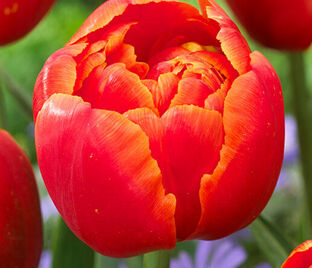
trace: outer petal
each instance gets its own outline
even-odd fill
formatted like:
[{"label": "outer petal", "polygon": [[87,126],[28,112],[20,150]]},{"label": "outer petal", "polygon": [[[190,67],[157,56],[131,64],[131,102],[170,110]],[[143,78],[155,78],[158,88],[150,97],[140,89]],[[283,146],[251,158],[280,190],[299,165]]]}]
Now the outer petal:
[{"label": "outer petal", "polygon": [[226,56],[230,61],[235,69],[241,74],[242,74],[250,70],[250,60],[249,55],[251,52],[247,42],[240,32],[236,25],[234,23],[217,3],[213,0],[199,0],[199,4],[203,14],[206,17],[216,21],[219,24],[220,30],[217,35],[217,39],[220,41],[222,50]]},{"label": "outer petal", "polygon": [[36,121],[37,115],[45,101],[54,93],[61,93],[72,94],[75,83],[76,77],[76,62],[73,57],[74,57],[81,53],[86,46],[86,44],[79,44],[68,47],[63,48],[59,50],[50,56],[38,76],[36,82],[34,90],[33,105],[34,120]]},{"label": "outer petal", "polygon": [[1,23],[0,32],[0,46],[9,43],[18,39],[25,35],[35,27],[48,11],[56,0],[30,0],[26,1],[22,0],[0,0],[0,19]]},{"label": "outer petal", "polygon": [[311,45],[312,39],[312,2],[308,0],[299,0],[295,1],[291,0],[263,0],[255,3],[249,0],[227,0],[227,1],[243,25],[251,36],[266,46],[278,49],[306,49]]},{"label": "outer petal", "polygon": [[175,198],[171,195],[165,195],[161,180],[161,175],[157,163],[151,156],[148,139],[142,130],[123,116],[115,112],[92,109],[89,104],[83,102],[80,98],[61,94],[57,94],[51,97],[45,104],[38,116],[36,127],[36,138],[38,161],[49,192],[65,221],[76,235],[90,246],[105,255],[116,257],[127,257],[158,249],[166,249],[173,248],[175,244],[175,226],[174,222]]},{"label": "outer petal", "polygon": [[0,129],[0,206],[1,210],[0,217],[0,267],[23,267],[28,268],[37,267],[40,257],[42,246],[42,223],[39,202],[39,198],[34,176],[31,165],[25,154],[8,134]]},{"label": "outer petal", "polygon": [[202,178],[200,190],[200,198],[202,206],[202,216],[197,231],[193,236],[208,239],[220,238],[244,227],[256,218],[265,206],[271,195],[276,184],[282,161],[284,138],[284,119],[282,95],[280,84],[272,67],[260,53],[253,53],[251,57],[252,70],[236,79],[225,100],[224,109],[224,116],[225,144],[222,149],[219,163],[212,175],[206,175]]},{"label": "outer petal", "polygon": [[312,263],[312,240],[307,240],[295,249],[294,249],[290,255],[280,268],[306,268],[311,267]]}]

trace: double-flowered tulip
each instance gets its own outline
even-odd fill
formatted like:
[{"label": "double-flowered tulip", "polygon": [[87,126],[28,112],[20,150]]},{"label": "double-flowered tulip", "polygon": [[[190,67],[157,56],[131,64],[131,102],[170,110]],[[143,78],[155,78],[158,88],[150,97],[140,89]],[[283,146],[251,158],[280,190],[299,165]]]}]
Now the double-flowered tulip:
[{"label": "double-flowered tulip", "polygon": [[308,240],[303,243],[293,250],[287,259],[283,264],[281,268],[307,268],[312,267],[312,240]]},{"label": "double-flowered tulip", "polygon": [[128,0],[109,0],[94,11],[65,47],[51,55],[37,78],[34,94],[35,137],[39,165],[47,188],[57,208],[72,231],[91,247],[105,255],[116,257],[125,257],[160,249],[172,249],[178,241],[198,238],[211,240],[223,237],[246,226],[256,218],[269,200],[275,186],[282,163],[284,136],[284,113],[281,87],[276,73],[264,56],[257,52],[252,52],[236,26],[219,6],[212,0],[200,2],[202,13],[189,4],[172,1]]},{"label": "double-flowered tulip", "polygon": [[259,0],[255,1],[245,0],[227,0],[230,6],[248,32],[254,39],[267,46],[273,48],[278,49],[299,50],[308,48],[312,42],[312,0]]},{"label": "double-flowered tulip", "polygon": [[2,0],[0,2],[0,45],[4,45],[17,40],[25,35],[29,32],[35,27],[48,11],[52,5],[56,1],[54,0]]},{"label": "double-flowered tulip", "polygon": [[32,168],[30,163],[26,155],[7,132],[0,130],[0,242],[0,268],[34,268],[38,267],[42,246],[42,226],[38,192]]}]

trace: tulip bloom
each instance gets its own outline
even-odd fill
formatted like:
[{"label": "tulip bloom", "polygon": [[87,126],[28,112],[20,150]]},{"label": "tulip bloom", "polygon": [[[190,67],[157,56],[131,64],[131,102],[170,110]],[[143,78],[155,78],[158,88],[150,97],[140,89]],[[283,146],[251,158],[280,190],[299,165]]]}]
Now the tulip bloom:
[{"label": "tulip bloom", "polygon": [[290,255],[280,268],[307,268],[312,266],[312,240],[308,240],[303,243],[295,249],[294,249]]},{"label": "tulip bloom", "polygon": [[94,11],[65,47],[51,55],[37,78],[34,94],[34,109],[36,145],[39,165],[48,191],[57,208],[72,231],[91,247],[105,255],[116,257],[127,257],[158,249],[172,249],[178,241],[197,238],[210,240],[223,237],[244,227],[256,218],[269,200],[276,183],[282,162],[284,134],[284,115],[281,87],[276,73],[264,56],[257,52],[252,53],[237,27],[214,1],[200,2],[203,14],[189,4],[171,1],[130,0],[109,0]]},{"label": "tulip bloom", "polygon": [[25,154],[16,143],[9,134],[2,130],[0,130],[0,225],[0,266],[8,268],[22,267],[25,268],[33,268],[38,267],[42,246],[42,227],[41,216],[38,193],[34,176],[30,162]]},{"label": "tulip bloom", "polygon": [[0,0],[0,45],[4,45],[11,42],[17,40],[25,35],[29,32],[35,27],[48,11],[52,5],[56,0],[14,0],[16,1],[8,0]]},{"label": "tulip bloom", "polygon": [[277,49],[299,50],[308,48],[312,41],[312,1],[308,0],[263,0],[259,1],[241,0],[226,0],[240,21],[252,37],[259,42],[266,46]]}]

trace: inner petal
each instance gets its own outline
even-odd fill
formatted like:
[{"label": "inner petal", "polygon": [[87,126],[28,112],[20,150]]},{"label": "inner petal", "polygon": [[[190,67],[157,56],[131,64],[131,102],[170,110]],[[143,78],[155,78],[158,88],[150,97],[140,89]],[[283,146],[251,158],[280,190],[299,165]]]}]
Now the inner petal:
[{"label": "inner petal", "polygon": [[160,118],[148,109],[138,109],[129,111],[124,115],[130,120],[139,125],[149,138],[151,152],[153,158],[157,160],[159,166],[163,177],[163,184],[167,193],[173,193],[177,201],[175,216],[177,231],[177,238],[184,241],[195,230],[201,215],[201,210],[199,198],[199,190],[201,177],[206,173],[211,174],[219,161],[219,154],[224,138],[223,128],[221,115],[215,111],[209,111],[195,106],[187,105],[172,107]]},{"label": "inner petal", "polygon": [[208,96],[214,92],[209,86],[200,79],[199,79],[192,77],[181,79],[178,86],[178,94],[175,95],[171,102],[170,107],[177,106],[175,105],[192,104],[200,107],[204,107],[205,100]]},{"label": "inner petal", "polygon": [[76,95],[82,97],[84,101],[90,102],[93,108],[97,108],[115,111],[122,113],[126,112],[128,110],[140,107],[147,107],[156,111],[151,94],[146,86],[144,86],[137,75],[127,70],[124,64],[120,63],[116,63],[106,67],[106,65],[101,65],[93,69],[89,76],[84,82],[80,90],[77,91]]},{"label": "inner petal", "polygon": [[175,215],[177,230],[177,237],[180,241],[186,239],[195,229],[200,218],[201,212],[199,197],[199,191],[201,176],[206,173],[211,174],[219,161],[219,154],[224,138],[222,119],[220,114],[214,111],[210,111],[194,106],[184,105],[174,107],[168,110],[162,118],[163,125],[164,129],[163,144],[164,159],[163,182],[167,193],[172,193],[176,196],[177,204]]}]

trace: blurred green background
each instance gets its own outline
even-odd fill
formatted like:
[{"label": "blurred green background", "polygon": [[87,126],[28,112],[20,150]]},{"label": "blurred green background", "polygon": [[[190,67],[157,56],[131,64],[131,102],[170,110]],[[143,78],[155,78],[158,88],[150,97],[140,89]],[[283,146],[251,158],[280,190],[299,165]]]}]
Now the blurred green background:
[{"label": "blurred green background", "polygon": [[[62,47],[77,30],[90,13],[103,1],[97,0],[58,0],[50,12],[36,28],[23,39],[15,43],[0,48],[0,64],[6,71],[27,93],[31,98],[36,78],[46,60],[53,52]],[[303,213],[302,209],[298,209],[302,201],[302,191],[298,161],[287,170],[292,181],[290,188],[276,192],[264,212],[267,217],[278,225],[280,229],[295,241],[301,241],[302,232],[300,228],[304,229]],[[3,91],[5,101],[3,110],[6,114],[5,127],[14,137],[27,153],[33,163],[38,179],[41,196],[46,196],[46,191],[37,168],[34,142],[32,117],[28,116],[16,101],[7,91]],[[284,96],[285,110],[286,114],[292,114],[290,87],[288,82],[289,72],[289,65],[287,53],[264,48],[250,39],[244,30],[240,27],[252,50],[258,50],[266,56],[275,68],[281,81]],[[240,267],[253,267],[260,262],[267,262],[265,257],[259,250],[253,238],[240,241],[247,252],[248,258]],[[49,247],[53,239],[56,220],[52,218],[45,222],[45,248]],[[312,49],[310,48],[305,54],[309,89],[312,89]],[[193,256],[196,244],[192,241],[179,244],[172,256],[177,256],[180,250],[187,250]],[[117,267],[118,261],[107,258],[97,257],[96,267]],[[234,21],[238,22],[221,0],[217,1],[226,9]],[[130,259],[128,267],[137,267],[137,260]],[[198,6],[196,1],[188,0],[188,2]],[[69,267],[64,264],[64,268]]]}]

